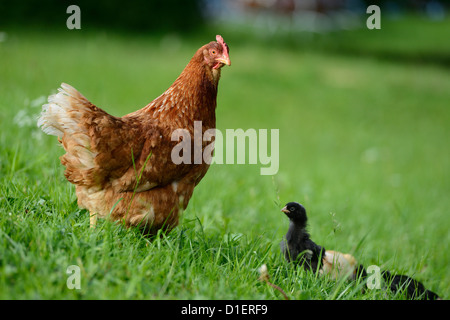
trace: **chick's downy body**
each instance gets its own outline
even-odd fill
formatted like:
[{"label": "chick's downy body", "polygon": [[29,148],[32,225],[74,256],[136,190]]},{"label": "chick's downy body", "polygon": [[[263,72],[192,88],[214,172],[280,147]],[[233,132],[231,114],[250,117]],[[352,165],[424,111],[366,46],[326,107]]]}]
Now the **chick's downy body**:
[{"label": "chick's downy body", "polygon": [[[300,204],[296,202],[289,202],[281,211],[285,213],[290,221],[289,228],[284,240],[281,244],[281,248],[287,261],[302,265],[307,270],[318,271],[319,274],[328,275],[333,279],[342,278],[353,280],[360,279],[365,280],[368,275],[363,265],[359,263],[351,254],[328,250],[313,242],[309,234],[306,230],[307,217],[305,208]],[[411,299],[435,300],[440,298],[437,294],[425,288],[422,283],[406,275],[393,275],[385,269],[382,273],[386,283],[392,292],[396,293],[402,290],[406,290],[406,298]]]},{"label": "chick's downy body", "polygon": [[321,274],[327,274],[334,278],[347,277],[353,279],[358,275],[359,267],[356,260],[352,255],[330,250],[325,250],[325,248],[317,244],[311,239],[309,234],[306,229],[307,225],[307,216],[305,208],[301,204],[294,202],[289,202],[281,211],[285,213],[290,220],[289,228],[284,240],[281,244],[281,249],[284,254],[287,261],[296,263],[301,265],[308,270],[317,271]]}]

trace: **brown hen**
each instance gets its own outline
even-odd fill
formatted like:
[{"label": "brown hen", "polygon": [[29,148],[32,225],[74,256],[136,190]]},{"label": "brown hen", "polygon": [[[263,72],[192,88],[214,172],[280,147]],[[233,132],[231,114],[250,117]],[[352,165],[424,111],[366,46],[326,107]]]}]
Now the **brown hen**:
[{"label": "brown hen", "polygon": [[[57,94],[49,96],[48,103],[44,107],[37,124],[45,133],[57,136],[66,152],[60,159],[65,168],[65,178],[76,186],[78,205],[89,210],[91,218],[91,226],[95,225],[97,216],[123,222],[128,226],[140,226],[146,233],[154,234],[160,229],[170,230],[178,224],[180,210],[186,208],[196,186],[207,172],[210,164],[206,161],[175,164],[171,156],[173,148],[181,141],[173,140],[172,133],[178,129],[183,129],[194,137],[194,121],[201,121],[202,134],[209,129],[214,129],[216,122],[215,114],[217,90],[222,66],[231,65],[228,46],[219,34],[214,41],[201,47],[196,53],[174,83],[162,94],[142,109],[121,117],[116,117],[95,106],[74,88],[63,83]],[[207,145],[202,141],[202,154]],[[195,150],[191,147],[193,160]]]}]

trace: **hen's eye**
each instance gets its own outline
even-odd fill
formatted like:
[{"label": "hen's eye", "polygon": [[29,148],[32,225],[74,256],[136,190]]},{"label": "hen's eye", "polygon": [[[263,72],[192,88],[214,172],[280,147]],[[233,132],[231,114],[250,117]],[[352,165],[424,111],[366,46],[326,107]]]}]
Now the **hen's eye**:
[{"label": "hen's eye", "polygon": [[214,55],[216,54],[216,50],[211,50],[211,54]]}]

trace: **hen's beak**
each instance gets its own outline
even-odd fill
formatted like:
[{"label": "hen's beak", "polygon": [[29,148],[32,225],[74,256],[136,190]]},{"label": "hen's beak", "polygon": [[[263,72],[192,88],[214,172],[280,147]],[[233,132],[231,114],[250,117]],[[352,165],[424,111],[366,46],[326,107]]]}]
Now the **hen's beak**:
[{"label": "hen's beak", "polygon": [[217,61],[226,65],[231,66],[231,62],[229,57],[227,56],[223,56],[219,58],[216,58],[216,62]]},{"label": "hen's beak", "polygon": [[281,210],[281,212],[288,213],[289,213],[289,209],[288,211],[287,206],[283,207]]}]

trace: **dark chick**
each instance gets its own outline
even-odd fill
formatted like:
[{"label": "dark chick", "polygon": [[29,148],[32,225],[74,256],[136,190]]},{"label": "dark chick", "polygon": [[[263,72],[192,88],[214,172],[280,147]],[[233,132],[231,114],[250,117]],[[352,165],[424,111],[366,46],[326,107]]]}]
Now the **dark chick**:
[{"label": "dark chick", "polygon": [[309,234],[306,229],[307,225],[307,216],[305,208],[301,204],[294,202],[289,202],[282,210],[290,220],[289,228],[284,240],[281,244],[281,249],[284,254],[287,261],[302,265],[306,269],[316,272],[318,268],[320,274],[329,274],[334,278],[345,276],[355,280],[358,273],[365,269],[358,265],[355,258],[349,254],[344,254],[339,252],[328,250],[312,241]]},{"label": "dark chick", "polygon": [[408,276],[404,275],[393,275],[388,271],[383,271],[383,277],[388,284],[392,292],[396,292],[400,290],[406,290],[406,296],[408,299],[431,300],[440,300],[439,296],[435,293],[431,291],[426,289],[422,283]]},{"label": "dark chick", "polygon": [[[289,228],[284,240],[281,244],[281,249],[284,254],[287,261],[304,266],[306,270],[318,271],[321,274],[329,274],[332,278],[345,277],[349,279],[366,278],[367,274],[363,265],[357,263],[356,259],[351,254],[344,254],[336,251],[326,250],[321,246],[312,241],[307,230],[307,216],[305,208],[301,204],[294,202],[288,202],[282,210],[290,220]],[[422,283],[408,276],[402,275],[391,275],[389,271],[383,271],[383,277],[391,291],[395,293],[401,290],[405,290],[407,299],[414,299],[433,300],[440,299],[436,293],[426,289]]]},{"label": "dark chick", "polygon": [[289,228],[284,240],[281,244],[281,249],[284,254],[287,261],[303,264],[305,268],[312,269],[314,272],[322,266],[321,259],[324,255],[325,249],[312,241],[309,234],[306,229],[307,223],[307,217],[305,208],[297,202],[289,202],[281,211],[287,215],[290,221]]}]

